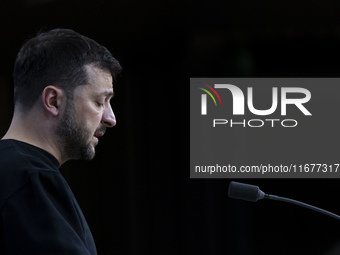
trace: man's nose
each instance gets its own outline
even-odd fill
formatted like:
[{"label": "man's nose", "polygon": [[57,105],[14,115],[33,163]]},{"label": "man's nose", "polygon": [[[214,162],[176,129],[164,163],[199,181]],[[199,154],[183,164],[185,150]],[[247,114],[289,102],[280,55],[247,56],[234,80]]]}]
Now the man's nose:
[{"label": "man's nose", "polygon": [[116,124],[116,119],[111,106],[110,103],[108,107],[105,107],[102,118],[102,122],[101,123],[105,126],[111,128],[109,127],[114,127]]}]

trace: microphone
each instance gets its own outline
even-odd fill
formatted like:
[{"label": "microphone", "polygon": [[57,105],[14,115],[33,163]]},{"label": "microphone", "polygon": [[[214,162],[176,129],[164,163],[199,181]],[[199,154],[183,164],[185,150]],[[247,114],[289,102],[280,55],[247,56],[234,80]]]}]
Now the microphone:
[{"label": "microphone", "polygon": [[264,192],[260,190],[258,186],[247,184],[232,181],[229,185],[228,194],[230,198],[240,199],[252,202],[256,202],[256,201],[264,198],[265,194]]},{"label": "microphone", "polygon": [[304,207],[332,217],[338,220],[340,220],[340,216],[333,213],[317,207],[298,201],[291,199],[274,195],[266,194],[262,191],[260,190],[258,186],[247,184],[232,181],[229,185],[228,194],[229,197],[232,198],[244,200],[252,202],[255,202],[261,199],[265,199],[276,200],[290,203]]}]

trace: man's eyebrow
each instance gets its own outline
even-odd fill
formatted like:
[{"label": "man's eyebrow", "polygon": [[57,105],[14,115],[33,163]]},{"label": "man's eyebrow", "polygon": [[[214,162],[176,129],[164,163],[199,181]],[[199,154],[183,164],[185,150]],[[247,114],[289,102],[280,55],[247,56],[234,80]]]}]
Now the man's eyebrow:
[{"label": "man's eyebrow", "polygon": [[109,97],[114,97],[114,95],[115,95],[113,90],[107,90],[109,91],[105,91],[97,94],[100,96]]}]

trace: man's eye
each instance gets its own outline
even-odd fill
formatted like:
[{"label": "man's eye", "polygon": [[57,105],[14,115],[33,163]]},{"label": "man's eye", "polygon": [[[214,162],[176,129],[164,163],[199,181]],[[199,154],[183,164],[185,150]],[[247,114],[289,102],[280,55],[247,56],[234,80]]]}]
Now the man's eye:
[{"label": "man's eye", "polygon": [[104,104],[99,102],[97,102],[97,105],[100,107],[104,106]]}]

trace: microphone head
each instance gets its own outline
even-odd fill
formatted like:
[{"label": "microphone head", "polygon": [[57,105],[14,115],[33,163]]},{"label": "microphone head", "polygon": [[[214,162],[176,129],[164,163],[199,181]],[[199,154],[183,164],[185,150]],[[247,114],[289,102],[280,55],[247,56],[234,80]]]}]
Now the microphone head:
[{"label": "microphone head", "polygon": [[252,202],[256,202],[256,201],[264,198],[265,194],[264,192],[260,190],[258,186],[247,184],[232,181],[231,183],[230,181],[228,192],[228,196],[231,198],[240,199]]}]

